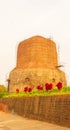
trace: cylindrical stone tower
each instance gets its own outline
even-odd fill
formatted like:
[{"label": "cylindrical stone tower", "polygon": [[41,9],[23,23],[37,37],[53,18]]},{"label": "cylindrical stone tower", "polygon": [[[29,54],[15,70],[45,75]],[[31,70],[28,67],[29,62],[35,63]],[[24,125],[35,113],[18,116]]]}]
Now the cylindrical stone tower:
[{"label": "cylindrical stone tower", "polygon": [[11,72],[9,78],[10,82],[9,86],[10,88],[10,92],[15,92],[16,88],[19,88],[21,92],[25,86],[29,86],[33,88],[35,91],[35,89],[37,85],[41,85],[44,86],[44,84],[48,82],[49,83],[53,83],[54,85],[58,82],[63,82],[64,85],[66,85],[66,80],[64,72],[63,73],[60,69],[59,71],[58,64],[58,60],[57,56],[56,45],[52,40],[44,38],[44,37],[39,36],[36,36],[32,37],[21,42],[18,47],[17,54],[17,63],[16,68],[12,71]]},{"label": "cylindrical stone tower", "polygon": [[58,65],[57,60],[56,44],[52,41],[49,39],[48,39],[38,36],[34,37],[33,37],[20,43],[18,47],[17,60],[17,68],[24,68],[22,69],[29,68],[54,68]]}]

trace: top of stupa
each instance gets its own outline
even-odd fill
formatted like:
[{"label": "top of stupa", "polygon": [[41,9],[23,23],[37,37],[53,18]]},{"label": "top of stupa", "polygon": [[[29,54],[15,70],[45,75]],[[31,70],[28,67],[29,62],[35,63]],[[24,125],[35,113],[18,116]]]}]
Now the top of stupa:
[{"label": "top of stupa", "polygon": [[19,43],[19,44],[17,52],[17,68],[55,68],[58,64],[57,55],[56,46],[55,41],[54,43],[51,39],[42,37],[43,36],[34,36],[32,37],[27,39]]},{"label": "top of stupa", "polygon": [[28,43],[26,42],[31,43],[36,43],[34,42],[39,43],[41,42],[42,44],[42,42],[54,44],[56,43],[54,42],[49,38],[46,38],[42,36],[36,35],[37,36],[33,36],[20,42],[21,43]]}]

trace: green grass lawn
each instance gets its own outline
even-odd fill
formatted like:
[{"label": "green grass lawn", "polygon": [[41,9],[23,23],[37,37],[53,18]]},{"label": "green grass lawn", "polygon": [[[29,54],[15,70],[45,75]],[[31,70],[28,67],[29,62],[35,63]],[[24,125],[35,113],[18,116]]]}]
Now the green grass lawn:
[{"label": "green grass lawn", "polygon": [[32,92],[25,92],[15,93],[1,92],[0,93],[0,98],[4,98],[13,97],[24,97],[37,96],[50,96],[59,95],[70,94],[70,86],[65,86],[67,87],[63,87],[60,91],[56,88],[53,89],[48,91],[44,90],[39,90]]}]

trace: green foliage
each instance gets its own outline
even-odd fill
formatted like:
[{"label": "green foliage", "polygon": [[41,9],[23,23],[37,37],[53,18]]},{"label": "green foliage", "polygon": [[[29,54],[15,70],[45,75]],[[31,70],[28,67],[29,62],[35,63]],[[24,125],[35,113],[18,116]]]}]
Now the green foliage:
[{"label": "green foliage", "polygon": [[9,94],[6,92],[0,92],[0,98],[2,98],[6,96],[7,95]]},{"label": "green foliage", "polygon": [[0,93],[0,98],[6,98],[15,97],[13,98],[18,97],[28,97],[32,96],[30,97],[35,96],[50,96],[59,95],[70,94],[70,86],[66,86],[64,87],[60,90],[59,90],[56,88],[53,89],[48,91],[44,90],[39,90],[31,92],[25,92],[15,93],[1,92]]},{"label": "green foliage", "polygon": [[4,85],[0,85],[0,98],[1,98],[7,94],[7,89]]},{"label": "green foliage", "polygon": [[65,92],[70,92],[70,86],[65,86],[65,88],[64,86],[62,90]]},{"label": "green foliage", "polygon": [[0,85],[0,92],[6,92],[7,90],[7,89],[4,85]]}]

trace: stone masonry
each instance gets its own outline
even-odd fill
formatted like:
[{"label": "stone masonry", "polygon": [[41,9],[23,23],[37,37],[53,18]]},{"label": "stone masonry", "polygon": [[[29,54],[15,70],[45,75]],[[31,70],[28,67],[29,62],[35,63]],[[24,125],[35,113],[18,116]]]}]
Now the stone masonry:
[{"label": "stone masonry", "polygon": [[48,82],[49,83],[53,83],[55,87],[56,83],[61,82],[64,84],[62,85],[66,85],[66,80],[65,73],[59,69],[58,60],[57,52],[56,48],[56,44],[52,40],[39,36],[36,36],[32,37],[21,42],[18,47],[17,54],[17,63],[15,68],[10,72],[9,79],[9,91],[11,92],[15,92],[17,87],[21,91],[23,91],[23,89],[25,86],[29,86],[33,88],[34,91],[36,88],[36,86],[41,85],[44,87],[44,84]]}]

